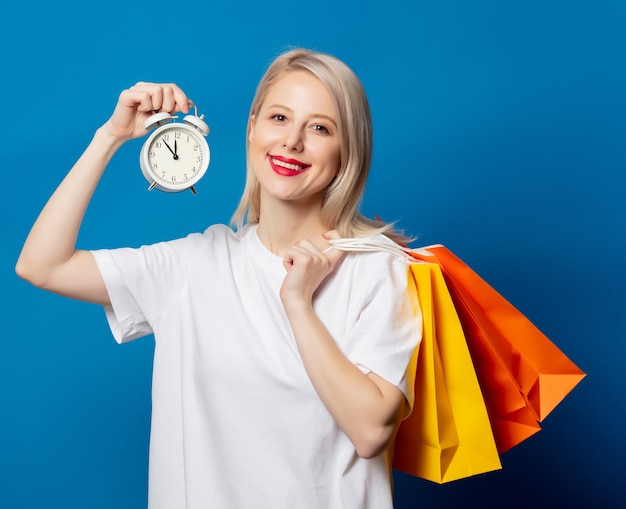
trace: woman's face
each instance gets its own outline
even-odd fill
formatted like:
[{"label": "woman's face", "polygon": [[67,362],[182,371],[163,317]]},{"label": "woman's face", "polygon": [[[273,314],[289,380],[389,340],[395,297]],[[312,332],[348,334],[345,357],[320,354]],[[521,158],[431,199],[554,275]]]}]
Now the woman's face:
[{"label": "woman's face", "polygon": [[307,71],[293,71],[286,74],[271,86],[259,111],[250,119],[248,156],[250,165],[260,183],[262,203],[269,198],[305,204],[320,204],[325,190],[340,170],[340,145],[337,113],[329,89],[316,77]]}]

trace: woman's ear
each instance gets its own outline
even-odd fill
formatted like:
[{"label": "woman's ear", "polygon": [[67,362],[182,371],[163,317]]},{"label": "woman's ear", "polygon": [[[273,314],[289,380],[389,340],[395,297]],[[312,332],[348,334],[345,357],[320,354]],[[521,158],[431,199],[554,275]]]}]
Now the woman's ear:
[{"label": "woman's ear", "polygon": [[248,124],[248,142],[252,142],[253,138],[253,133],[255,122],[255,116],[254,114],[250,116]]}]

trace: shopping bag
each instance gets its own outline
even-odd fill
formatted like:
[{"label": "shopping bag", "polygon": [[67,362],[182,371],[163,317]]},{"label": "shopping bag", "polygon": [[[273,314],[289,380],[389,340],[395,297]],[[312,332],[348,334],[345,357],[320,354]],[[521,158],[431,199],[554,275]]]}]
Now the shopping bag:
[{"label": "shopping bag", "polygon": [[[330,240],[332,246],[345,251],[385,251],[402,257],[410,262],[409,294],[417,291],[425,316],[432,324],[428,329],[424,320],[424,335],[419,352],[415,386],[416,397],[413,413],[401,425],[396,442],[395,468],[417,476],[441,482],[459,478],[446,472],[438,477],[432,468],[437,456],[432,450],[442,451],[441,458],[460,449],[461,437],[449,430],[464,420],[460,412],[453,413],[452,404],[431,389],[441,377],[434,374],[452,372],[453,358],[437,352],[445,342],[437,332],[442,317],[434,312],[438,307],[436,293],[425,284],[416,284],[423,279],[419,265],[426,263],[439,267],[444,278],[444,284],[453,302],[454,310],[461,326],[474,368],[473,372],[464,371],[455,384],[446,385],[448,397],[466,381],[470,387],[478,380],[497,449],[500,454],[521,442],[541,429],[539,424],[586,375],[518,310],[457,257],[441,245],[412,249],[373,237]],[[491,448],[484,445],[486,454],[491,454]],[[439,371],[434,370],[438,354]],[[463,412],[472,413],[473,409],[464,408]]]},{"label": "shopping bag", "polygon": [[586,375],[534,325],[518,310],[457,257],[443,246],[438,245],[411,252],[411,257],[439,264],[441,268],[464,330],[490,418],[499,452],[503,453],[540,430],[540,423]]},{"label": "shopping bag", "polygon": [[502,468],[486,409],[462,328],[439,266],[431,263],[417,263],[409,265],[409,295],[420,304],[423,320],[423,337],[418,351],[416,371],[414,408],[412,413],[401,425],[395,440],[393,468],[439,483],[450,481]]}]

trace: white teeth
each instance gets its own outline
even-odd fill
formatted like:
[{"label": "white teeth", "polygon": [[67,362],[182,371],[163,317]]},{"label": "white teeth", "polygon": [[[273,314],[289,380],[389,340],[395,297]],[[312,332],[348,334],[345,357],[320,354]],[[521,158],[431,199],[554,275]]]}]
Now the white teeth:
[{"label": "white teeth", "polygon": [[272,162],[276,165],[288,169],[295,171],[301,171],[306,167],[302,166],[288,163],[272,158]]}]

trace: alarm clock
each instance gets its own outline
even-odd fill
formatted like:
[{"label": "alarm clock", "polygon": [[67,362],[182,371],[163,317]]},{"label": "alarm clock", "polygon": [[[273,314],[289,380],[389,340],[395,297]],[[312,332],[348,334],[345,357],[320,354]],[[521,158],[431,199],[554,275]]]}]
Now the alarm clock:
[{"label": "alarm clock", "polygon": [[204,115],[198,116],[196,107],[192,104],[196,114],[185,115],[181,124],[175,121],[177,117],[165,112],[157,112],[149,117],[144,125],[147,131],[155,129],[146,140],[141,148],[140,159],[141,172],[149,183],[148,190],[157,189],[167,192],[179,192],[188,189],[195,195],[196,191],[194,186],[203,176],[208,168],[210,160],[210,150],[205,137],[209,135],[209,126],[203,121]]}]

